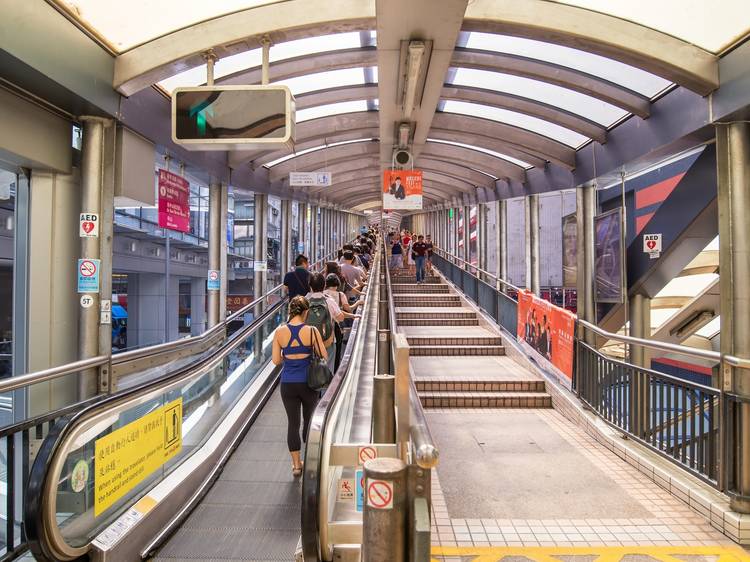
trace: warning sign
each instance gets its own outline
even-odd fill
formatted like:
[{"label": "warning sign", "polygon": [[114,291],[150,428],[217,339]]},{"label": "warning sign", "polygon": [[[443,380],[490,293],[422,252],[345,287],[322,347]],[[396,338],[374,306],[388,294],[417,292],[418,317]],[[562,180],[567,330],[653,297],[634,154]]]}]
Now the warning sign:
[{"label": "warning sign", "polygon": [[98,516],[118,501],[161,466],[180,452],[182,443],[182,397],[95,441],[94,482],[95,486],[94,513]]},{"label": "warning sign", "polygon": [[213,290],[217,291],[221,289],[221,279],[219,270],[209,270],[208,275],[207,290]]},{"label": "warning sign", "polygon": [[80,213],[79,228],[79,236],[83,238],[90,237],[97,237],[99,233],[99,216],[95,213]]},{"label": "warning sign", "polygon": [[354,490],[355,488],[354,479],[343,478],[339,480],[339,486],[338,501],[351,501],[354,497]]},{"label": "warning sign", "polygon": [[662,250],[662,234],[644,234],[643,239],[643,251],[649,255],[651,259],[655,259],[659,257]]},{"label": "warning sign", "polygon": [[365,461],[371,460],[377,458],[377,449],[372,446],[364,446],[358,448],[358,461],[359,465],[364,465]]},{"label": "warning sign", "polygon": [[392,509],[393,505],[393,485],[392,481],[380,480],[368,480],[367,485],[367,506],[377,509]]},{"label": "warning sign", "polygon": [[78,259],[78,293],[98,293],[100,288],[99,281],[100,259]]}]

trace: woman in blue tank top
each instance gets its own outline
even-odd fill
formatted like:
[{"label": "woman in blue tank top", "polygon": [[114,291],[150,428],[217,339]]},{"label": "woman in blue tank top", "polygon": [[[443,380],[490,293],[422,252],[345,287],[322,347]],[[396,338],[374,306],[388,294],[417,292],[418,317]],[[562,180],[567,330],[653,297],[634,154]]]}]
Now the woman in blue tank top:
[{"label": "woman in blue tank top", "polygon": [[[292,472],[295,477],[302,475],[301,441],[306,440],[310,420],[319,396],[318,392],[307,386],[307,371],[311,361],[313,345],[321,357],[328,358],[321,336],[315,327],[306,325],[309,307],[308,301],[303,296],[296,296],[290,301],[289,308],[288,323],[279,327],[274,334],[272,359],[275,365],[282,365],[280,390],[281,396],[288,420],[287,441],[292,461]],[[302,440],[300,440],[300,409],[303,417]]]}]

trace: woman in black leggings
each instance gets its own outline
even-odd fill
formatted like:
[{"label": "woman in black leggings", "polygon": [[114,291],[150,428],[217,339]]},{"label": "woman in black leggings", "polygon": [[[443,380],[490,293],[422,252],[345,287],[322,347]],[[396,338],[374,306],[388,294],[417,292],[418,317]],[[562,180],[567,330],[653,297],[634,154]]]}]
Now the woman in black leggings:
[{"label": "woman in black leggings", "polygon": [[302,472],[300,429],[300,408],[303,416],[302,440],[306,441],[310,420],[318,399],[318,392],[307,386],[307,371],[311,361],[313,345],[320,356],[327,359],[327,353],[317,328],[305,325],[309,308],[309,302],[302,296],[296,296],[290,301],[288,323],[279,327],[274,334],[272,359],[275,365],[282,365],[280,390],[281,396],[288,420],[287,441],[292,461],[292,472],[295,477],[301,476]]}]

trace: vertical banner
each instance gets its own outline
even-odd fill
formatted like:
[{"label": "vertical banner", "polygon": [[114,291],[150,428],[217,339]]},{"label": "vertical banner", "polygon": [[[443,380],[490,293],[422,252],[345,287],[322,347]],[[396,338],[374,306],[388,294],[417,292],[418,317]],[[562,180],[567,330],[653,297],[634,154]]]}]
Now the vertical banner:
[{"label": "vertical banner", "polygon": [[563,264],[563,287],[568,288],[577,288],[577,218],[575,213],[562,217]]},{"label": "vertical banner", "polygon": [[385,170],[383,173],[383,208],[388,210],[401,209],[417,210],[422,209],[423,181],[421,170]]},{"label": "vertical banner", "polygon": [[597,303],[623,303],[623,260],[622,233],[622,210],[618,208],[595,217],[594,221],[595,239],[595,297]]},{"label": "vertical banner", "polygon": [[574,344],[575,315],[564,309],[557,307],[549,302],[541,299],[529,291],[523,291],[518,294],[518,310],[517,339],[525,349],[531,352],[533,356],[539,359],[557,375],[560,382],[568,389],[572,388]]},{"label": "vertical banner", "polygon": [[176,174],[160,169],[158,176],[158,223],[160,227],[183,232],[190,232],[189,183],[186,179]]}]

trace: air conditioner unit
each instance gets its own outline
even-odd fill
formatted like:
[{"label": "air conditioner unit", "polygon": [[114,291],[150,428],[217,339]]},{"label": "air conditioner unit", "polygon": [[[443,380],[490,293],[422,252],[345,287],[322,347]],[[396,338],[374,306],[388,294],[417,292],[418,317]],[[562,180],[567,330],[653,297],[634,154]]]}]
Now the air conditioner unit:
[{"label": "air conditioner unit", "polygon": [[407,150],[402,149],[398,149],[394,151],[392,161],[393,159],[393,169],[402,169],[413,168],[413,158],[411,153]]}]

